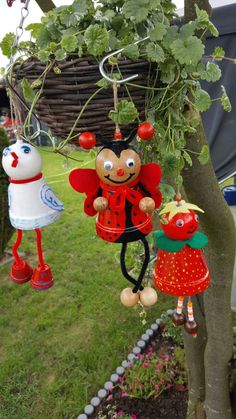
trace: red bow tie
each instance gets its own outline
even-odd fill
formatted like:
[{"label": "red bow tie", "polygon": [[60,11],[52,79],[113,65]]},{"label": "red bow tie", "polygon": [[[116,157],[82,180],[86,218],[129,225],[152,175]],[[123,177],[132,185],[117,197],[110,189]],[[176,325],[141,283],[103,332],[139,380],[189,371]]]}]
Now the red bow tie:
[{"label": "red bow tie", "polygon": [[114,211],[120,211],[124,209],[125,207],[126,200],[128,200],[131,204],[136,205],[138,205],[143,196],[142,197],[141,193],[131,187],[136,186],[138,182],[137,178],[135,181],[128,184],[126,184],[122,186],[116,186],[106,185],[101,182],[101,185],[102,189],[112,192],[111,196],[109,198],[109,207]]}]

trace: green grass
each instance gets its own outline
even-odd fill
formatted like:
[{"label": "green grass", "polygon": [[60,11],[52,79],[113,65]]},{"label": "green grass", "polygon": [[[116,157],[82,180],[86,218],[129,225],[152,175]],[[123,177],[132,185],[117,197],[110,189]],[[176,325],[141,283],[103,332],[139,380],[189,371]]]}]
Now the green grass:
[{"label": "green grass", "polygon": [[[68,170],[62,167],[63,159],[58,155],[42,152],[45,176],[55,192],[65,203],[65,212],[60,220],[43,230],[43,243],[46,262],[50,264],[55,277],[55,284],[50,290],[39,293],[30,288],[29,284],[17,285],[9,280],[9,265],[0,269],[0,419],[31,419],[76,418],[84,406],[103,384],[132,348],[137,339],[146,328],[141,323],[137,309],[125,309],[120,303],[119,298],[120,291],[127,286],[127,282],[122,276],[115,256],[121,245],[109,244],[96,237],[95,230],[95,220],[86,216],[83,212],[83,196],[72,190],[68,183],[68,174],[57,177],[52,176]],[[27,253],[27,259],[33,267],[37,265],[35,232],[26,232],[21,248]],[[162,293],[159,304],[148,310],[148,324],[159,316],[164,310],[174,305],[172,299]],[[88,162],[90,158],[88,154],[75,152],[76,156]],[[76,161],[71,166],[76,167]]]}]

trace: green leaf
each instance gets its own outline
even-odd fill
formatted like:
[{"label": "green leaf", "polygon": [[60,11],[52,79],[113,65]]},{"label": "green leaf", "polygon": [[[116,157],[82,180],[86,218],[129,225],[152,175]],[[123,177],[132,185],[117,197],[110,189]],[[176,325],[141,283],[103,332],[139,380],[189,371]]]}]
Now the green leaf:
[{"label": "green leaf", "polygon": [[205,80],[209,82],[214,82],[218,81],[221,77],[222,73],[220,68],[216,63],[212,62],[207,62],[207,64],[205,68],[203,64],[201,64],[197,67],[197,71],[198,71],[200,76],[202,80]]},{"label": "green leaf", "polygon": [[196,27],[196,26],[195,22],[191,22],[184,24],[180,29],[180,39],[184,40],[188,38],[194,34]]},{"label": "green leaf", "polygon": [[178,27],[174,25],[169,27],[168,27],[166,35],[164,37],[162,42],[164,47],[168,49],[169,49],[171,45],[178,37]]},{"label": "green leaf", "polygon": [[47,62],[49,58],[50,54],[50,52],[42,49],[43,50],[40,50],[37,54],[38,59],[42,62]]},{"label": "green leaf", "polygon": [[61,44],[62,48],[63,49],[68,52],[73,52],[77,49],[78,45],[78,43],[77,39],[75,35],[63,35],[61,40]]},{"label": "green leaf", "polygon": [[110,83],[105,79],[103,78],[101,79],[95,84],[99,87],[101,87],[106,89],[110,87],[111,86]]},{"label": "green leaf", "polygon": [[201,112],[208,110],[211,106],[212,103],[209,95],[205,90],[201,89],[197,90],[195,98],[195,104],[197,109]]},{"label": "green leaf", "polygon": [[122,125],[126,125],[135,121],[136,120],[138,116],[138,112],[136,107],[135,107],[134,103],[127,100],[122,100],[118,103],[117,107],[117,111],[110,111],[109,114],[109,118],[113,120],[116,123],[118,123]]},{"label": "green leaf", "polygon": [[61,23],[67,27],[68,28],[70,28],[76,25],[77,23],[77,19],[75,14],[71,11],[71,13],[69,10],[62,13],[61,12],[60,19]]},{"label": "green leaf", "polygon": [[206,29],[204,28],[208,27],[209,21],[209,17],[208,13],[204,10],[199,9],[199,8],[196,3],[195,6],[195,7],[197,18],[195,21],[196,23],[197,29]]},{"label": "green leaf", "polygon": [[42,80],[40,79],[36,79],[35,81],[31,83],[31,88],[33,89],[41,87],[42,83]]},{"label": "green leaf", "polygon": [[150,32],[150,40],[154,42],[160,40],[162,40],[164,36],[167,32],[167,26],[160,22],[159,22],[155,24],[155,28],[151,31]]},{"label": "green leaf", "polygon": [[165,173],[171,174],[177,170],[178,166],[178,160],[174,154],[170,153],[169,153],[165,155],[163,159],[163,168]]},{"label": "green leaf", "polygon": [[75,15],[81,16],[85,16],[87,13],[88,8],[87,1],[88,0],[74,0],[74,2],[72,4],[72,10],[77,14]]},{"label": "green leaf", "polygon": [[63,49],[58,49],[55,53],[55,57],[57,61],[61,61],[65,59],[67,55],[65,50]]},{"label": "green leaf", "polygon": [[160,80],[164,83],[170,84],[171,83],[174,81],[176,74],[175,67],[172,63],[168,62],[169,63],[160,64]]},{"label": "green leaf", "polygon": [[129,45],[126,47],[124,49],[122,53],[124,55],[129,58],[133,60],[135,60],[139,58],[139,50],[138,45],[132,44],[134,45]]},{"label": "green leaf", "polygon": [[219,32],[215,26],[212,22],[209,22],[208,24],[208,28],[211,33],[214,37],[218,37],[219,36]]},{"label": "green leaf", "polygon": [[0,44],[0,45],[2,52],[3,55],[10,59],[12,51],[12,45],[14,41],[15,37],[14,33],[10,32],[5,35]]},{"label": "green leaf", "polygon": [[193,164],[192,159],[188,152],[184,150],[183,153],[183,157],[185,160],[189,165],[190,166],[194,165]]},{"label": "green leaf", "polygon": [[146,48],[146,52],[149,59],[154,62],[163,62],[165,59],[165,55],[164,51],[161,46],[152,42],[148,44]]},{"label": "green leaf", "polygon": [[174,56],[180,63],[180,64],[195,65],[200,61],[204,52],[204,48],[205,48],[201,40],[199,39],[195,36],[190,36],[190,37],[184,40],[180,39],[174,41],[171,46],[171,49]]},{"label": "green leaf", "polygon": [[222,91],[221,102],[223,109],[227,112],[231,112],[232,108],[231,103],[224,86],[222,84],[221,89]]},{"label": "green leaf", "polygon": [[37,36],[37,44],[39,48],[46,48],[48,44],[52,41],[50,33],[47,28],[43,25],[40,26]]},{"label": "green leaf", "polygon": [[218,47],[215,48],[211,55],[215,58],[215,60],[221,61],[225,55],[225,52],[223,48],[218,46]]},{"label": "green leaf", "polygon": [[31,35],[33,38],[37,38],[38,36],[39,30],[42,26],[42,24],[40,23],[31,23],[33,24],[29,24],[25,29],[25,30],[30,31],[31,31]]},{"label": "green leaf", "polygon": [[108,49],[109,43],[109,35],[106,29],[102,27],[97,24],[93,25],[90,25],[86,30],[84,35],[84,39],[87,46],[88,52],[92,55],[97,56],[101,55]]},{"label": "green leaf", "polygon": [[54,66],[53,69],[54,73],[57,74],[61,74],[62,72],[60,68],[56,66]]},{"label": "green leaf", "polygon": [[137,23],[139,23],[143,21],[147,18],[149,12],[148,8],[149,2],[148,0],[126,0],[123,7],[123,13],[127,19],[129,19]]},{"label": "green leaf", "polygon": [[208,162],[210,157],[210,153],[208,145],[204,145],[202,148],[200,153],[198,157],[199,162],[203,165],[204,165]]},{"label": "green leaf", "polygon": [[30,83],[27,79],[23,78],[21,81],[21,85],[23,93],[24,99],[25,97],[26,102],[28,102],[32,103],[34,99],[35,95],[35,93],[32,88]]},{"label": "green leaf", "polygon": [[173,200],[175,196],[175,192],[174,188],[170,185],[165,183],[161,183],[158,187],[162,194],[163,199],[165,202],[169,202]]}]

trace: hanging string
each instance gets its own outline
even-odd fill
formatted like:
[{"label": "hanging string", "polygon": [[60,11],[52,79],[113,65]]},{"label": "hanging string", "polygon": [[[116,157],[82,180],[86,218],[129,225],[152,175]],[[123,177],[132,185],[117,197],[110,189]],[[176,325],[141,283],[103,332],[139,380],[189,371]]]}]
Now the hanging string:
[{"label": "hanging string", "polygon": [[[118,86],[116,81],[114,81],[113,84],[113,88],[114,104],[114,109],[117,113],[118,109],[118,105],[119,101],[118,100]],[[115,125],[115,138],[119,139],[119,138],[121,135],[120,127],[118,122],[116,122]]]}]

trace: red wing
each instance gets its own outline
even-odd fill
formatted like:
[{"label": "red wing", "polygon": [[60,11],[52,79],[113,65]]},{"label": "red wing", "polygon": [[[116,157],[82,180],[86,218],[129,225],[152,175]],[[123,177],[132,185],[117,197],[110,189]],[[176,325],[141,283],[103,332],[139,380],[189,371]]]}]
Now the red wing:
[{"label": "red wing", "polygon": [[145,187],[148,190],[155,188],[159,185],[161,178],[162,173],[161,172],[161,166],[155,163],[148,163],[150,164],[142,165],[141,168],[140,177],[140,181]]},{"label": "red wing", "polygon": [[69,181],[73,189],[75,189],[77,192],[84,193],[88,196],[95,194],[99,187],[99,179],[97,175],[96,170],[92,169],[75,169],[73,170],[72,170],[69,176]]},{"label": "red wing", "polygon": [[157,208],[160,206],[162,198],[162,194],[161,193],[157,188],[160,182],[162,173],[160,165],[159,165],[155,163],[148,163],[150,164],[143,165],[141,166],[140,181],[140,182],[149,193],[154,200],[155,202],[155,208]]},{"label": "red wing", "polygon": [[94,199],[98,196],[99,184],[99,179],[95,170],[93,169],[74,169],[69,176],[69,181],[73,189],[74,189],[78,192],[87,194],[87,197],[84,203],[84,211],[87,215],[92,216],[96,215],[96,211],[93,207],[93,203]]}]

